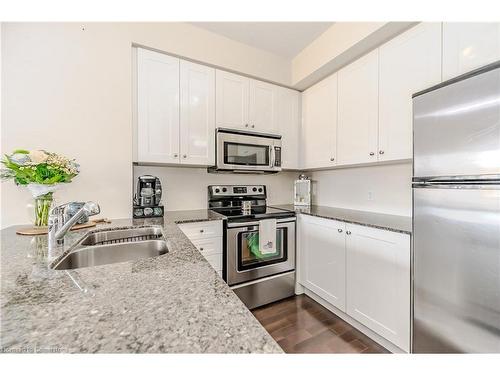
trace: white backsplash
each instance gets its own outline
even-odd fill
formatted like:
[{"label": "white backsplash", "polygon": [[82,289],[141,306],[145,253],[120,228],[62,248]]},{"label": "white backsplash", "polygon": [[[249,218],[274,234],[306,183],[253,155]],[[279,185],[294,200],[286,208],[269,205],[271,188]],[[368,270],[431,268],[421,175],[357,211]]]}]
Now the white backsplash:
[{"label": "white backsplash", "polygon": [[245,174],[221,174],[207,173],[206,168],[188,168],[157,166],[134,166],[134,184],[136,184],[137,177],[141,175],[148,174],[156,176],[160,178],[163,189],[162,203],[166,206],[166,210],[185,210],[207,208],[207,186],[219,184],[261,184],[267,186],[268,200],[268,204],[286,204],[293,203],[293,190],[294,180],[298,177],[299,173],[295,172],[281,172],[277,174],[262,175],[256,174],[249,175]]},{"label": "white backsplash", "polygon": [[[411,215],[411,186],[412,164],[407,162],[398,164],[370,166],[309,172],[304,173],[312,178],[313,204],[388,213],[402,215]],[[168,210],[183,210],[207,208],[207,186],[218,184],[262,184],[267,186],[268,198],[268,204],[288,204],[293,203],[293,185],[299,174],[298,172],[281,172],[277,174],[264,175],[220,174],[207,173],[206,168],[171,167],[159,166],[134,166],[133,170],[134,178],[134,192],[137,176],[149,174],[159,177],[163,186],[163,193],[162,202]]]},{"label": "white backsplash", "polygon": [[412,207],[411,187],[412,167],[411,161],[397,164],[380,165],[310,172],[305,173],[313,179],[312,190],[312,195],[313,204],[379,212],[402,215],[411,215]]}]

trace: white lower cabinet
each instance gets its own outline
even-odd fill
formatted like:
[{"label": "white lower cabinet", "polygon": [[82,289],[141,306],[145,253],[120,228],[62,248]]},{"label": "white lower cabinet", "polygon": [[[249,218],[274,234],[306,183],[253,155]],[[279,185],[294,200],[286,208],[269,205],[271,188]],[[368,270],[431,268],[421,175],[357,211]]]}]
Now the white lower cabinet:
[{"label": "white lower cabinet", "polygon": [[347,314],[404,350],[409,352],[410,338],[410,235],[350,224],[346,224],[346,242],[347,308]]},{"label": "white lower cabinet", "polygon": [[410,346],[410,311],[411,307],[410,294],[411,285],[410,276],[410,235],[305,215],[299,215],[299,262],[297,266],[298,278],[300,284],[335,307],[404,351],[409,352]]},{"label": "white lower cabinet", "polygon": [[301,280],[302,284],[339,309],[345,311],[346,302],[345,293],[345,266],[346,254],[344,229],[345,231],[345,223],[341,222],[302,215],[300,218],[300,245],[302,270],[301,271]]},{"label": "white lower cabinet", "polygon": [[222,221],[214,221],[190,223],[179,224],[179,228],[188,238],[220,276],[222,276],[223,260],[223,254]]}]

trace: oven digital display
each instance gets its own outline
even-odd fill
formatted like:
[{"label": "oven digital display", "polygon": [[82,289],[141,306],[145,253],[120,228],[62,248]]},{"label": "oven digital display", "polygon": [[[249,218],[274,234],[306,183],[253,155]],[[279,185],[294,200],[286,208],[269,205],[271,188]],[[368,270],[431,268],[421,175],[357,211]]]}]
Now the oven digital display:
[{"label": "oven digital display", "polygon": [[233,187],[233,193],[238,194],[243,194],[247,193],[247,188],[245,187]]}]

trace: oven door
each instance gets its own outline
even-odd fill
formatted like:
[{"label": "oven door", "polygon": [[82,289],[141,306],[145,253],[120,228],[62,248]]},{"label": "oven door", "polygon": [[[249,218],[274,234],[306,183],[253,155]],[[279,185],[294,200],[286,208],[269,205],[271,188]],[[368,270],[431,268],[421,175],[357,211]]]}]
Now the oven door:
[{"label": "oven door", "polygon": [[263,256],[258,252],[253,252],[251,248],[252,243],[258,243],[259,229],[258,221],[243,223],[228,223],[227,234],[227,279],[228,285],[233,285],[288,271],[295,270],[295,229],[296,227],[295,218],[277,219],[276,231],[277,244],[275,253]]},{"label": "oven door", "polygon": [[280,152],[278,156],[276,150],[281,151],[281,140],[279,136],[267,136],[248,133],[217,131],[217,143],[216,147],[217,151],[217,169],[222,170],[231,170],[273,172],[281,171],[281,162],[276,158],[280,158]]}]

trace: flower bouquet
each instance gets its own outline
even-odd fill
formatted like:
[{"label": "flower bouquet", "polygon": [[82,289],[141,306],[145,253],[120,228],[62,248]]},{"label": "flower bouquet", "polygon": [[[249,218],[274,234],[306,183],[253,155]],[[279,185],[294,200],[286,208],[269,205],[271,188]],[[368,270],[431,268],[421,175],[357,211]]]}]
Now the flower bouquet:
[{"label": "flower bouquet", "polygon": [[69,183],[79,172],[79,165],[74,161],[60,155],[42,150],[29,151],[23,150],[16,150],[10,155],[5,155],[1,162],[5,166],[0,171],[0,176],[2,180],[13,179],[16,185],[26,186],[30,191],[35,201],[35,226],[44,226],[48,225],[48,217],[53,201],[53,194],[60,183]]}]

